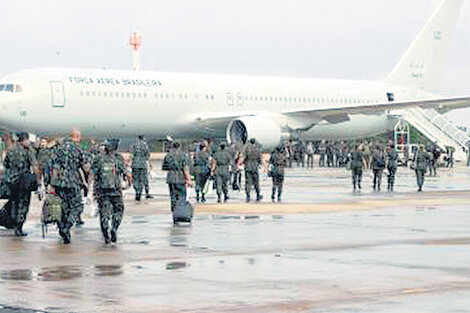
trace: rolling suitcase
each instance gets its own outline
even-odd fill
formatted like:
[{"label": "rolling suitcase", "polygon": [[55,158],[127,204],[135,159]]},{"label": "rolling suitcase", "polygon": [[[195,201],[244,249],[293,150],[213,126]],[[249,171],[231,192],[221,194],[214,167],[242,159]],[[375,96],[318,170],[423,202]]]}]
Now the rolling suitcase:
[{"label": "rolling suitcase", "polygon": [[192,204],[188,201],[186,200],[182,200],[177,203],[173,212],[173,223],[176,224],[181,222],[190,223],[192,222],[192,220],[194,213],[194,208]]}]

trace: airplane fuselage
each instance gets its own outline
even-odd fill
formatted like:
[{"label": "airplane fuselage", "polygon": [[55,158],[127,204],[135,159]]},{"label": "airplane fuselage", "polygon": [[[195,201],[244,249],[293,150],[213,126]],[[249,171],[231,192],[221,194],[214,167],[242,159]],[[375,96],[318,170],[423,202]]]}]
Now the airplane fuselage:
[{"label": "airplane fuselage", "polygon": [[[242,116],[264,114],[281,115],[286,112],[307,110],[317,107],[321,108],[382,103],[389,101],[403,101],[433,97],[428,92],[377,82],[361,81],[242,76],[101,70],[39,69],[16,73],[2,79],[0,85],[14,85],[13,91],[0,90],[0,124],[11,130],[23,130],[42,135],[66,135],[72,126],[79,127],[85,135],[102,136],[112,135],[133,137],[137,134],[143,134],[156,139],[170,135],[176,137],[198,137],[203,136],[226,137],[227,122],[209,127],[197,122],[201,118],[222,115]],[[362,138],[384,132],[391,127],[385,113],[366,115],[353,115],[346,121],[323,121],[307,120],[297,121],[305,126],[301,136],[308,140]]]}]

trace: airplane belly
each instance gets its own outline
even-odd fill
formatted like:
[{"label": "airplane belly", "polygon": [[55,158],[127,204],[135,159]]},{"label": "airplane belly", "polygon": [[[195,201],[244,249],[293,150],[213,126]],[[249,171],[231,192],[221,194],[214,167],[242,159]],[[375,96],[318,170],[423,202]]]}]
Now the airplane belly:
[{"label": "airplane belly", "polygon": [[304,140],[311,140],[315,141],[320,140],[349,140],[365,138],[377,135],[385,132],[391,129],[391,122],[384,113],[383,115],[351,115],[349,121],[334,124],[328,123],[316,125],[308,131],[301,134],[300,137]]}]

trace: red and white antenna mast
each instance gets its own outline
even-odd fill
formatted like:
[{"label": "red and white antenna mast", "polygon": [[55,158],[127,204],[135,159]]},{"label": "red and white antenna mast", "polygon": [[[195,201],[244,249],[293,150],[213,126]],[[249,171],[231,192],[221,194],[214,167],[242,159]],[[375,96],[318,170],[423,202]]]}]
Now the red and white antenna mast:
[{"label": "red and white antenna mast", "polygon": [[133,32],[133,33],[129,38],[129,47],[131,47],[133,51],[133,70],[136,71],[140,70],[140,55],[141,39],[141,35],[137,32]]}]

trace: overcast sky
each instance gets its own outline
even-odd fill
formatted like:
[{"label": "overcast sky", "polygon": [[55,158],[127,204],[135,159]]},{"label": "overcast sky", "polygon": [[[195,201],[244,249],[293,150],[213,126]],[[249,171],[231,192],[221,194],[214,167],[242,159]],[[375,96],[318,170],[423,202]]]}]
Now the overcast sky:
[{"label": "overcast sky", "polygon": [[[132,65],[131,49],[126,45],[129,34],[135,29],[143,34],[141,63],[144,70],[154,70],[184,72],[196,72],[337,78],[380,79],[390,71],[434,10],[440,0],[204,0],[147,0],[0,0],[0,27],[2,36],[0,54],[0,76],[22,69],[44,67],[130,69]],[[463,6],[454,42],[449,53],[448,63],[442,84],[442,93],[452,95],[470,95],[470,1]],[[457,123],[470,125],[470,109],[451,114]]]}]

